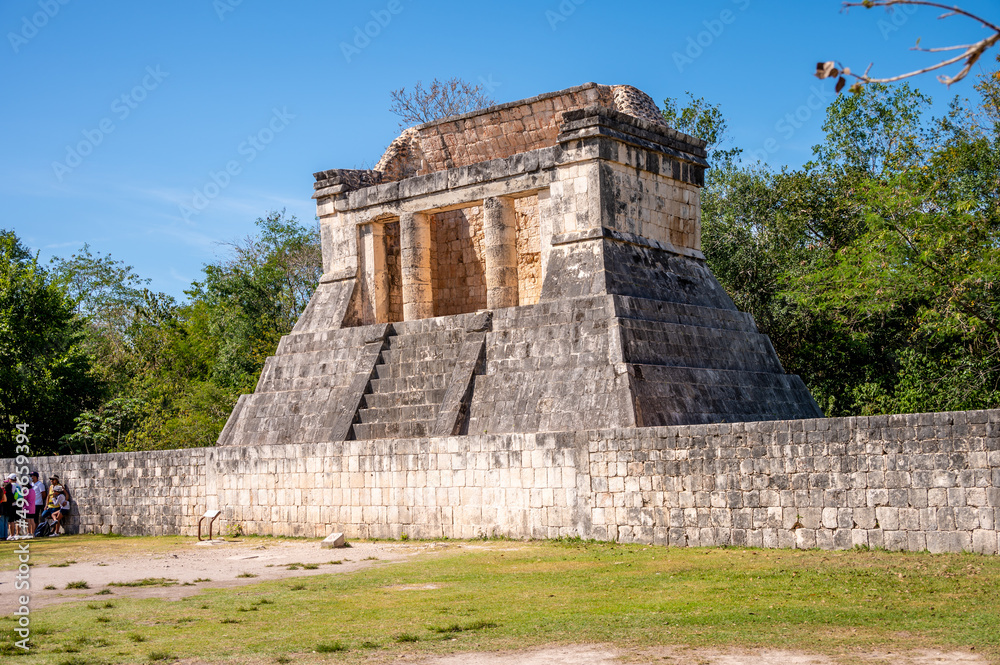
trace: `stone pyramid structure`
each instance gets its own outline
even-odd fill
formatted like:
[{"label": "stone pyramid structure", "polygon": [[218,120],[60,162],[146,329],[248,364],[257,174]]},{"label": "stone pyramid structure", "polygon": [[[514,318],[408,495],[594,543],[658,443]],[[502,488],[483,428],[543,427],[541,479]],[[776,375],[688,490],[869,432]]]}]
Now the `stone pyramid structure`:
[{"label": "stone pyramid structure", "polygon": [[752,317],[738,310],[708,269],[700,247],[700,191],[707,166],[704,142],[669,128],[650,97],[632,87],[589,84],[413,127],[394,140],[374,170],[331,170],[315,174],[315,195],[321,225],[325,274],[299,322],[266,363],[254,393],[240,398],[219,440],[219,445],[256,445],[550,431],[809,418],[823,415],[799,378],[785,374],[768,338],[758,332]]}]

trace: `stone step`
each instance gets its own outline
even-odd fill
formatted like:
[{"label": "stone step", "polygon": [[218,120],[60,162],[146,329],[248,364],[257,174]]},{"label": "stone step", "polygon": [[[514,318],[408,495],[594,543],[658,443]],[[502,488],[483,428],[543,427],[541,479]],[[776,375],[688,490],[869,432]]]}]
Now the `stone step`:
[{"label": "stone step", "polygon": [[429,346],[390,347],[382,351],[380,364],[390,365],[400,363],[408,363],[432,360],[452,360],[458,357],[461,348],[461,344]]},{"label": "stone step", "polygon": [[356,360],[352,358],[335,361],[325,360],[310,361],[293,357],[281,357],[276,359],[268,369],[269,376],[278,379],[305,378],[344,374],[354,371]]},{"label": "stone step", "polygon": [[782,373],[782,368],[766,336],[760,334],[651,321],[621,320],[621,334],[624,345],[626,362],[642,364],[772,372]]},{"label": "stone step", "polygon": [[385,408],[363,408],[359,410],[358,415],[360,422],[366,424],[413,421],[435,421],[439,406],[438,404],[422,404],[422,405],[383,407]]},{"label": "stone step", "polygon": [[754,333],[758,332],[752,316],[747,313],[731,309],[723,309],[625,296],[614,296],[615,314],[618,318],[638,320],[658,321],[712,328],[719,328]]},{"label": "stone step", "polygon": [[406,421],[404,422],[380,423],[357,423],[353,426],[356,439],[363,440],[397,438],[419,438],[430,436],[433,431],[434,421]]},{"label": "stone step", "polygon": [[526,327],[496,328],[488,334],[489,345],[508,343],[514,341],[528,340],[534,343],[543,343],[557,341],[575,340],[606,336],[611,319],[594,320],[587,319],[582,321],[554,324],[542,324],[535,327]]},{"label": "stone step", "polygon": [[580,368],[595,368],[609,365],[609,358],[607,352],[601,353],[570,353],[537,357],[513,358],[501,360],[488,360],[486,374],[491,376],[497,374],[535,372],[565,371]]},{"label": "stone step", "polygon": [[370,334],[368,327],[359,328],[328,330],[320,332],[294,333],[281,338],[275,355],[283,355],[316,352],[329,353],[341,350],[353,350],[363,345]]},{"label": "stone step", "polygon": [[522,328],[535,328],[551,325],[562,325],[581,321],[606,319],[613,314],[613,305],[610,296],[596,296],[539,303],[535,305],[494,310],[493,329]]},{"label": "stone step", "polygon": [[455,330],[440,330],[407,334],[399,334],[388,337],[386,346],[390,349],[404,349],[460,345],[466,334],[464,330],[457,329]]},{"label": "stone step", "polygon": [[431,318],[399,322],[392,324],[398,337],[405,337],[417,334],[447,332],[463,335],[472,326],[481,325],[481,312],[442,316]]},{"label": "stone step", "polygon": [[328,428],[307,428],[293,429],[282,428],[278,429],[247,431],[239,431],[240,445],[256,446],[313,443],[324,443],[331,442],[333,432]]},{"label": "stone step", "polygon": [[797,386],[800,381],[797,376],[779,373],[692,367],[669,366],[642,364],[633,364],[633,370],[637,379],[641,381],[669,384],[682,384],[739,387],[751,389],[779,386],[783,389],[790,389]]},{"label": "stone step", "polygon": [[448,389],[451,378],[450,374],[432,374],[434,375],[397,377],[389,378],[373,378],[370,383],[372,395],[410,391],[422,391],[444,389]]},{"label": "stone step", "polygon": [[413,406],[427,404],[440,404],[446,394],[446,389],[415,390],[383,393],[371,393],[363,396],[363,408],[390,408],[398,406]]},{"label": "stone step", "polygon": [[277,362],[283,365],[307,365],[311,366],[334,362],[348,362],[357,356],[359,347],[351,348],[334,348],[276,354],[272,362]]},{"label": "stone step", "polygon": [[633,366],[635,373],[636,401],[644,415],[644,426],[747,420],[801,419],[803,412],[815,417],[823,417],[798,376],[775,373],[640,365]]},{"label": "stone step", "polygon": [[315,403],[324,404],[330,402],[333,394],[333,399],[337,399],[342,388],[323,388],[297,391],[267,392],[256,393],[249,396],[250,401],[246,406],[267,406],[289,402],[294,403],[311,404]]},{"label": "stone step", "polygon": [[299,378],[273,379],[268,376],[261,385],[261,393],[303,392],[336,389],[344,388],[353,379],[353,374],[345,372],[340,374],[331,374],[311,377]]},{"label": "stone step", "polygon": [[294,432],[300,430],[314,429],[322,426],[324,414],[298,415],[273,416],[269,415],[261,416],[252,415],[248,417],[245,413],[241,421],[241,431],[246,432],[259,432],[282,431]]},{"label": "stone step", "polygon": [[428,360],[416,362],[408,362],[388,364],[379,364],[375,366],[373,375],[375,379],[386,379],[443,375],[450,375],[454,368],[456,361],[452,360]]}]

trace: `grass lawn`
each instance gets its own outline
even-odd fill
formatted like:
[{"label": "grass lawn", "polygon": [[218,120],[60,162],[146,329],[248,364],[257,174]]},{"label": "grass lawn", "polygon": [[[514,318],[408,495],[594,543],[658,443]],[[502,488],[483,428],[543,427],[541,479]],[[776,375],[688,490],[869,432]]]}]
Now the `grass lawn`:
[{"label": "grass lawn", "polygon": [[[195,657],[205,661],[304,662],[362,662],[376,656],[522,648],[557,643],[612,643],[627,650],[660,645],[784,648],[845,656],[870,647],[892,651],[926,648],[969,650],[1000,664],[1000,557],[852,551],[839,552],[732,549],[671,548],[582,542],[489,542],[455,543],[402,563],[381,563],[360,572],[274,581],[229,589],[207,589],[185,600],[127,599],[108,595],[32,611],[33,647],[27,656],[11,646],[12,617],[0,619],[3,638],[0,650],[6,661],[22,664],[95,665],[100,663],[168,661]],[[171,547],[171,539],[121,538],[115,546]],[[73,551],[38,548],[40,561],[74,557]],[[62,549],[77,539],[58,539]]]}]

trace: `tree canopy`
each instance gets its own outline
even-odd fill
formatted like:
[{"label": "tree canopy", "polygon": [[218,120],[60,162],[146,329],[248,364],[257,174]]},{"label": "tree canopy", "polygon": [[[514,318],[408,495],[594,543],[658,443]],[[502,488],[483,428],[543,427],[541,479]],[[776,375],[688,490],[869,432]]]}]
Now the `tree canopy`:
[{"label": "tree canopy", "polygon": [[[945,118],[928,117],[929,98],[907,85],[868,84],[855,95],[840,97],[827,109],[824,141],[814,148],[814,159],[799,169],[770,170],[761,164],[723,164],[703,191],[703,247],[712,270],[741,307],[754,315],[763,332],[769,334],[787,371],[801,375],[828,416],[990,408],[1000,404],[1000,182],[1000,124],[997,112],[1000,81],[992,71],[979,78],[976,101],[956,100]],[[721,113],[706,114],[703,99],[688,105],[704,117],[721,117]],[[668,103],[667,118],[679,116]]]},{"label": "tree canopy", "polygon": [[[67,259],[54,259],[51,271],[42,270],[9,233],[7,240],[19,258],[15,262],[4,257],[7,267],[22,265],[22,271],[35,271],[48,296],[46,321],[50,327],[61,327],[64,353],[71,349],[78,376],[61,382],[81,388],[71,401],[61,396],[65,416],[53,424],[44,448],[39,448],[39,429],[34,429],[34,453],[98,452],[214,445],[239,394],[252,391],[267,355],[273,354],[281,335],[288,333],[303,310],[322,273],[318,228],[304,226],[277,211],[256,220],[257,234],[226,245],[223,258],[205,266],[202,278],[191,285],[184,304],[151,289],[132,267],[109,256],[95,255],[87,245]],[[46,391],[32,385],[20,392],[45,396]],[[30,346],[31,336],[18,332],[13,336]],[[31,410],[18,405],[13,413]],[[24,295],[11,295],[12,299],[24,300]]]},{"label": "tree canopy", "polygon": [[13,457],[17,424],[28,423],[33,452],[69,452],[59,439],[72,426],[74,416],[94,402],[97,388],[90,357],[83,349],[83,333],[81,321],[74,313],[74,303],[66,292],[11,231],[0,231],[0,416],[5,424],[0,438],[1,456]]}]

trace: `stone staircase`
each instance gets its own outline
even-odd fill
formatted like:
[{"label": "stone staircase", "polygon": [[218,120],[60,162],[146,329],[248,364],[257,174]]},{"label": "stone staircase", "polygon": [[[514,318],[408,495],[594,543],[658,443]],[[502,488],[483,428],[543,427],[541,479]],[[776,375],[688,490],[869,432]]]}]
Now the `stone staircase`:
[{"label": "stone staircase", "polygon": [[544,302],[535,305],[338,330],[301,332],[284,337],[274,358],[269,358],[254,394],[241,397],[219,440],[219,445],[257,445],[435,437],[488,433],[562,431],[623,426],[654,426],[818,417],[822,414],[798,377],[786,375],[767,337],[759,333],[751,316],[704,298],[697,304],[615,295],[598,295]]},{"label": "stone staircase", "polygon": [[354,439],[409,438],[450,435],[463,418],[471,381],[478,368],[485,333],[467,330],[468,316],[431,319],[393,324],[395,334],[387,338],[364,395],[353,426]]},{"label": "stone staircase", "polygon": [[288,335],[282,338],[275,355],[267,359],[254,393],[241,396],[225,428],[219,437],[218,445],[263,445],[323,442],[338,436],[330,415],[340,404],[350,403],[353,381],[360,365],[364,366],[364,357],[368,342],[377,327],[370,326],[343,331],[313,332]]}]

